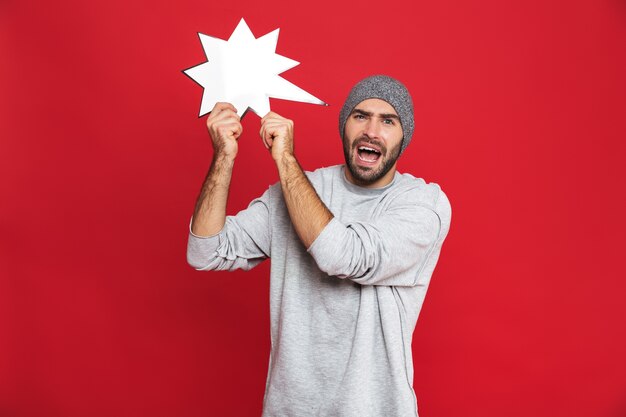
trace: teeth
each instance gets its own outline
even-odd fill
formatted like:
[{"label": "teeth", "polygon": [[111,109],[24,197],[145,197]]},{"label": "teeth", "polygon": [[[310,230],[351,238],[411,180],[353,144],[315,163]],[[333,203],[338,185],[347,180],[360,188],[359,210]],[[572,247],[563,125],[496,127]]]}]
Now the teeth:
[{"label": "teeth", "polygon": [[359,147],[359,150],[364,150],[372,152],[380,153],[380,152],[372,148],[367,147],[363,146]]}]

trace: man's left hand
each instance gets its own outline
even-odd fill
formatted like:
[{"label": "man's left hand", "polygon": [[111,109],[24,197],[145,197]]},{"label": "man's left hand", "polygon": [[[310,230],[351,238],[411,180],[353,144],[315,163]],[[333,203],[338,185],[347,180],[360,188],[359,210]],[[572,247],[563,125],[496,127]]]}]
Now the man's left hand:
[{"label": "man's left hand", "polygon": [[285,118],[273,112],[270,112],[261,119],[261,127],[260,134],[266,147],[272,153],[272,158],[276,161],[286,156],[292,156],[294,152],[293,135],[294,126],[293,121]]}]

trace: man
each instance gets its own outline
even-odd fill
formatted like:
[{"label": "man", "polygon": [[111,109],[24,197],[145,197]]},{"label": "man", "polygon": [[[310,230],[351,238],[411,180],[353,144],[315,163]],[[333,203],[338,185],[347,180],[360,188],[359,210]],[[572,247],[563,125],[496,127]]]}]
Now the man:
[{"label": "man", "polygon": [[395,79],[380,75],[366,78],[353,87],[340,113],[339,131],[342,138],[346,165],[320,169],[304,174],[293,152],[293,122],[271,112],[262,118],[260,134],[277,167],[280,180],[236,216],[225,216],[226,200],[242,127],[232,104],[217,103],[207,122],[214,149],[213,160],[195,209],[188,246],[188,262],[198,270],[250,269],[267,258],[272,258],[270,287],[271,353],[262,416],[323,416],[366,417],[417,416],[417,405],[413,389],[412,334],[434,268],[450,224],[451,212],[447,198],[438,186],[396,171],[397,160],[411,140],[414,127],[412,100],[406,88]]}]

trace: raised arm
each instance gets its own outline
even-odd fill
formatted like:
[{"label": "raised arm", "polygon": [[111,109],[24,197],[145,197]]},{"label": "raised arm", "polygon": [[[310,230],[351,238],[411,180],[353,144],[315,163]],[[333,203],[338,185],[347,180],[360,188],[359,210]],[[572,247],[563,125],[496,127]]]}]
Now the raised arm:
[{"label": "raised arm", "polygon": [[270,150],[277,167],[283,194],[290,218],[295,230],[303,244],[308,248],[315,240],[326,226],[333,218],[332,214],[319,197],[294,156],[293,135],[293,122],[280,116],[276,113],[270,112],[263,118],[260,133],[266,147]]},{"label": "raised arm", "polygon": [[226,216],[226,206],[234,162],[238,149],[237,140],[243,131],[240,120],[233,105],[226,103],[217,103],[206,122],[212,141],[214,152],[212,163],[197,201],[188,239],[187,262],[197,270],[229,270],[242,269],[247,270],[257,265],[269,256],[270,250],[269,246],[270,236],[268,227],[269,215],[269,190],[259,198],[251,202],[247,209],[241,211],[235,216]]},{"label": "raised arm", "polygon": [[211,112],[207,120],[207,125],[212,142],[214,152],[211,165],[196,203],[191,228],[192,233],[197,236],[212,236],[221,231],[225,223],[226,213],[226,206],[234,162],[238,149],[237,140],[242,132],[242,125],[233,105],[228,103],[217,103]]},{"label": "raised arm", "polygon": [[278,169],[283,194],[294,229],[321,270],[332,276],[350,279],[362,285],[388,285],[411,286],[427,282],[436,264],[442,244],[448,232],[451,214],[450,205],[444,193],[436,185],[424,187],[412,184],[398,190],[399,196],[393,206],[366,222],[343,223],[332,214],[319,197],[295,158],[293,148],[293,122],[274,113],[270,113],[262,119],[261,136],[266,146],[270,151]]},{"label": "raised arm", "polygon": [[450,204],[445,194],[434,184],[419,186],[408,184],[397,189],[395,196],[387,204],[378,206],[369,220],[343,223],[337,219],[333,219],[308,249],[320,269],[330,275],[352,280],[363,285],[379,285],[410,286],[427,284],[436,265],[442,245],[450,227],[451,213]]}]

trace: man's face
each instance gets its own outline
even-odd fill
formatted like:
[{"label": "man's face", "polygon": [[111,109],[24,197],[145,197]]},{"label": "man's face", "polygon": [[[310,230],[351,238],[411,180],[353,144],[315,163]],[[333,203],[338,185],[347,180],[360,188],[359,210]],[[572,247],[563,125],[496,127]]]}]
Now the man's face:
[{"label": "man's face", "polygon": [[384,100],[376,99],[368,99],[359,103],[349,115],[345,125],[343,143],[344,153],[348,170],[347,177],[352,182],[358,185],[369,188],[376,188],[381,187],[391,182],[395,173],[396,163],[400,153],[403,136],[402,127],[398,116],[394,108]]}]

